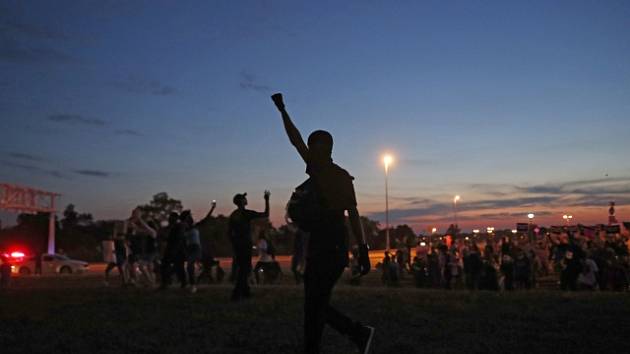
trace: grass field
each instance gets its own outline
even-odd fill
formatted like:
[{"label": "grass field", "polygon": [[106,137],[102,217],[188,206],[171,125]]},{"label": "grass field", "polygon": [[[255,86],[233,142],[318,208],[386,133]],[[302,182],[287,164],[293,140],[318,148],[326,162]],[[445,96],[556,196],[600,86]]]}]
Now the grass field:
[{"label": "grass field", "polygon": [[[254,299],[235,304],[228,301],[230,284],[205,286],[195,295],[174,288],[163,293],[141,288],[104,287],[99,277],[20,278],[14,288],[0,292],[0,353],[297,353],[301,352],[303,289],[289,284],[254,288]],[[374,353],[617,353],[630,351],[627,335],[630,331],[630,296],[626,293],[562,293],[558,291],[535,291],[516,293],[497,293],[457,291],[423,290],[410,287],[386,288],[379,286],[374,273],[362,288],[341,284],[336,288],[333,303],[354,318],[377,327]],[[325,330],[323,353],[355,353],[355,348],[345,338],[330,330]]]}]

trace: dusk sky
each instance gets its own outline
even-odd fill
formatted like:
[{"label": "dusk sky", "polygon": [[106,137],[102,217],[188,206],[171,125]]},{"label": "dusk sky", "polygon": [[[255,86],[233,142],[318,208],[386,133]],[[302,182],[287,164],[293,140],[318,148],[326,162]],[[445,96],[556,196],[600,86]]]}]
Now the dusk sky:
[{"label": "dusk sky", "polygon": [[392,224],[407,223],[419,231],[434,225],[443,230],[453,219],[452,196],[460,194],[459,222],[466,230],[488,226],[512,228],[515,222],[527,222],[526,214],[533,211],[539,224],[561,224],[563,213],[571,213],[578,223],[606,223],[608,202],[616,200],[618,219],[630,220],[630,1],[333,1],[329,2],[269,1],[1,1],[0,5],[0,182],[30,186],[61,193],[61,206],[71,203],[100,219],[127,217],[134,206],[148,201],[153,194],[164,191],[180,200],[200,218],[212,198],[218,200],[218,213],[229,214],[233,194],[247,191],[252,209],[263,209],[263,190],[272,191],[272,220],[277,227],[283,223],[284,208],[293,188],[305,180],[304,165],[286,137],[279,115],[269,97],[274,92],[283,92],[288,110],[305,137],[316,128],[329,130],[336,140],[332,158],[354,176],[360,213],[384,221],[384,173],[381,156],[389,151],[397,158],[390,171],[390,208]]}]

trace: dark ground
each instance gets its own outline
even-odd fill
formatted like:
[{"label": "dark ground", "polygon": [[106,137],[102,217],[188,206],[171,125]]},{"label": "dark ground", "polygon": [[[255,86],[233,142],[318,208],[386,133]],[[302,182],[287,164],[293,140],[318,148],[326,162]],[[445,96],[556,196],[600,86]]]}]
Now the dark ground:
[{"label": "dark ground", "polygon": [[[254,288],[254,299],[236,304],[228,302],[230,290],[229,284],[205,286],[193,295],[175,288],[160,293],[144,288],[103,287],[101,277],[66,277],[20,278],[13,289],[0,292],[0,353],[300,353],[302,330],[302,290],[285,280],[283,285]],[[627,352],[630,329],[630,293],[563,293],[554,290],[507,293],[428,290],[415,289],[411,287],[389,288],[378,286],[377,275],[373,273],[362,288],[342,284],[336,288],[333,303],[352,317],[377,326],[374,353],[614,353]],[[330,329],[324,333],[324,353],[356,353],[350,342]]]}]

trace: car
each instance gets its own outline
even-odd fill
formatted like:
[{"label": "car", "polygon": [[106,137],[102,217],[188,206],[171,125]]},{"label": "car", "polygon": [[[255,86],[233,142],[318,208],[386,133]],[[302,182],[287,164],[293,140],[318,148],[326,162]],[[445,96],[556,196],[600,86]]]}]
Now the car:
[{"label": "car", "polygon": [[[80,274],[89,271],[89,265],[87,262],[71,259],[64,255],[54,254],[48,254],[46,253],[41,255],[41,274]],[[24,256],[20,258],[13,257],[12,266],[12,271],[14,274],[25,275],[35,274],[37,263],[37,256]]]}]

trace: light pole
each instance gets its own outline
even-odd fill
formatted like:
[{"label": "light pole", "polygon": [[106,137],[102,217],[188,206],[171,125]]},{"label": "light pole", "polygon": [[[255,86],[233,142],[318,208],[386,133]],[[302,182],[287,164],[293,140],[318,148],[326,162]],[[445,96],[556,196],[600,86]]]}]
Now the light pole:
[{"label": "light pole", "polygon": [[535,214],[531,213],[530,212],[527,216],[529,221],[528,226],[528,237],[530,244],[532,241],[532,223],[535,216]]},{"label": "light pole", "polygon": [[390,245],[389,224],[389,218],[388,195],[388,182],[389,166],[393,161],[393,157],[387,153],[383,158],[384,165],[385,169],[385,206],[386,228],[386,251],[390,251]]},{"label": "light pole", "polygon": [[[454,219],[454,224],[455,228],[454,233],[457,234],[458,229],[457,210],[457,202],[461,199],[460,195],[456,195],[453,200]],[[452,235],[455,236],[457,235]]]}]

